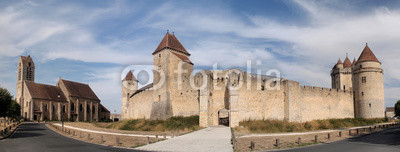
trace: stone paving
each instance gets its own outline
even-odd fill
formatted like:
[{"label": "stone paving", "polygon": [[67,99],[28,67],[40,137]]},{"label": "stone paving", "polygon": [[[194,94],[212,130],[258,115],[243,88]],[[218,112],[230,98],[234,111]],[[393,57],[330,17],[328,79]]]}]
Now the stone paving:
[{"label": "stone paving", "polygon": [[232,152],[233,148],[231,142],[231,130],[229,127],[219,126],[217,127],[211,127],[203,129],[177,137],[170,139],[151,144],[136,148],[136,149],[140,150],[153,151],[185,151],[210,152],[214,151],[219,152]]}]

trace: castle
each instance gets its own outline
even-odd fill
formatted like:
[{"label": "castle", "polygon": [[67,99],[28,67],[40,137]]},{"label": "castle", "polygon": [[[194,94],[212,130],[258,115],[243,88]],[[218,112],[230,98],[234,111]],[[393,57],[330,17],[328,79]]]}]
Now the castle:
[{"label": "castle", "polygon": [[110,119],[108,118],[102,118],[102,113],[109,112],[105,107],[100,104],[100,100],[93,91],[88,84],[79,83],[63,79],[60,78],[55,86],[52,85],[42,84],[34,82],[35,78],[35,66],[32,58],[29,55],[20,57],[17,70],[18,70],[16,96],[16,101],[21,107],[21,116],[28,120],[61,120],[84,121],[99,121],[103,119]]},{"label": "castle", "polygon": [[267,119],[282,120],[292,122],[303,122],[320,119],[345,118],[377,118],[384,117],[384,103],[383,72],[381,64],[367,45],[366,45],[359,58],[352,63],[347,56],[343,64],[340,59],[331,70],[332,88],[325,88],[309,86],[302,86],[299,82],[272,76],[248,73],[239,69],[215,70],[205,70],[193,75],[193,63],[189,60],[190,54],[173,34],[167,32],[158,47],[153,53],[153,83],[138,89],[138,81],[130,71],[122,81],[122,108],[121,119],[164,119],[174,116],[184,116],[199,115],[199,122],[202,127],[221,125],[228,125],[232,127],[238,127],[240,121],[249,120],[260,120]]}]

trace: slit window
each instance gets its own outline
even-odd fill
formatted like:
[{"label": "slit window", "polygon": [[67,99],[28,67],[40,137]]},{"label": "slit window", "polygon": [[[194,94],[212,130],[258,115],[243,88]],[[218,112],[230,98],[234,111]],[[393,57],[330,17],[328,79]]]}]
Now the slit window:
[{"label": "slit window", "polygon": [[366,83],[366,77],[362,77],[362,83]]}]

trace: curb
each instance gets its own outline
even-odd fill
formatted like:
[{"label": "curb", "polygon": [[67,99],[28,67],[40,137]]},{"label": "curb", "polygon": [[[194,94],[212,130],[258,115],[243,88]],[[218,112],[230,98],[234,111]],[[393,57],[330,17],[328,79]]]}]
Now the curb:
[{"label": "curb", "polygon": [[8,135],[4,137],[0,138],[0,142],[1,141],[12,136],[22,123],[18,124],[17,125],[15,128],[16,129],[12,129],[14,130]]}]

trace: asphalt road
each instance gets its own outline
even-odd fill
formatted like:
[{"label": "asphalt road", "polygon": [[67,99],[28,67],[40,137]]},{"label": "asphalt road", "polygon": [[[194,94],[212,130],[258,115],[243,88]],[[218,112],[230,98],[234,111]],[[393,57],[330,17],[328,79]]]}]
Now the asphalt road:
[{"label": "asphalt road", "polygon": [[348,139],[335,142],[306,147],[302,148],[298,148],[285,150],[281,150],[280,152],[284,152],[288,151],[293,152],[400,152],[400,127],[394,127],[396,128],[391,128],[383,131]]},{"label": "asphalt road", "polygon": [[92,144],[65,137],[53,131],[48,128],[43,124],[31,123],[27,123],[20,126],[14,134],[9,138],[0,141],[0,152],[62,152],[89,152],[93,151],[98,152],[105,152],[114,151],[123,152],[127,151],[131,152],[135,150],[130,150],[111,147]]}]

